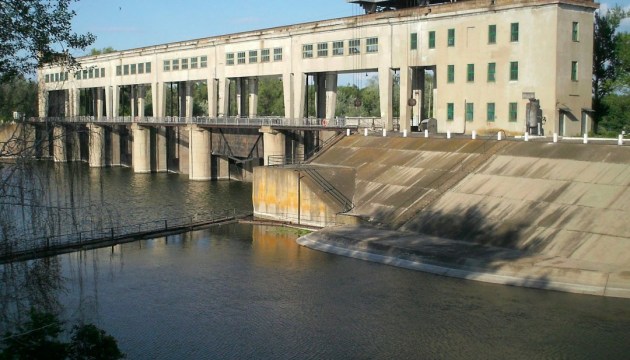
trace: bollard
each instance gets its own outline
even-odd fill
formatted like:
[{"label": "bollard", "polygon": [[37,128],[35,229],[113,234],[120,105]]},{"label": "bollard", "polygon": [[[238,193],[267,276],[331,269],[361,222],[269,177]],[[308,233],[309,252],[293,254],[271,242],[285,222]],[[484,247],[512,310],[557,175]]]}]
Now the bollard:
[{"label": "bollard", "polygon": [[382,131],[382,136],[385,137],[386,137],[387,133],[387,131],[384,127]]},{"label": "bollard", "polygon": [[364,136],[368,136],[368,130],[366,127],[364,130]]},{"label": "bollard", "polygon": [[407,137],[407,130],[405,130],[407,129],[403,130],[403,137]]},{"label": "bollard", "polygon": [[525,132],[524,137],[524,141],[527,142],[529,141],[529,136],[528,132]]},{"label": "bollard", "polygon": [[558,135],[559,134],[555,133],[553,135],[553,142],[556,143],[558,142]]},{"label": "bollard", "polygon": [[623,145],[624,141],[623,135],[619,135],[618,140],[618,145],[621,146]]},{"label": "bollard", "polygon": [[472,133],[472,139],[475,140],[476,140],[477,136],[477,134],[476,130],[473,130]]},{"label": "bollard", "polygon": [[448,130],[447,131],[447,139],[451,139],[451,133],[450,129]]},{"label": "bollard", "polygon": [[349,129],[347,129],[346,134],[346,136],[350,136],[351,134],[351,130]]},{"label": "bollard", "polygon": [[497,134],[497,140],[500,141],[502,140],[502,134],[503,133],[499,132]]},{"label": "bollard", "polygon": [[583,137],[583,143],[586,144],[588,143],[588,135],[586,132]]},{"label": "bollard", "polygon": [[428,130],[424,130],[424,137],[427,138],[429,137],[429,133]]}]

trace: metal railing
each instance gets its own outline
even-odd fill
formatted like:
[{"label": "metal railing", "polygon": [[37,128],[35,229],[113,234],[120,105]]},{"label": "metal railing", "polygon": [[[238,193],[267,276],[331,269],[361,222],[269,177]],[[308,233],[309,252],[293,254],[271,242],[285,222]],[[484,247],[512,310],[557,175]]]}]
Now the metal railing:
[{"label": "metal railing", "polygon": [[198,226],[243,218],[251,215],[251,213],[237,213],[235,208],[230,210],[212,211],[204,213],[197,213],[191,216],[168,218],[116,227],[108,227],[75,232],[53,236],[25,239],[11,243],[5,239],[4,243],[0,247],[0,262],[5,262],[21,256],[26,256],[63,249],[92,245],[102,242],[108,242],[124,239],[132,239],[161,232],[181,230],[186,230]]}]

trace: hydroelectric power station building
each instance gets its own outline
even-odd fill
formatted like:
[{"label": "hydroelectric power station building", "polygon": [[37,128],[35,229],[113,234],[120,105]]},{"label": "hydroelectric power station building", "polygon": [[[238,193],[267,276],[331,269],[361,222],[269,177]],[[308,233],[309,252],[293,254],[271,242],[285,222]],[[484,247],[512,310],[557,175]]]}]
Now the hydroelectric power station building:
[{"label": "hydroelectric power station building", "polygon": [[[77,71],[54,66],[45,66],[39,70],[40,94],[39,117],[71,117],[88,116],[112,119],[122,116],[124,108],[130,109],[132,118],[147,117],[146,106],[155,118],[193,116],[192,85],[204,81],[208,86],[208,119],[232,116],[252,118],[268,114],[257,114],[258,78],[275,77],[282,81],[286,119],[304,119],[307,99],[307,85],[312,78],[316,89],[316,118],[334,120],[338,78],[340,74],[378,73],[381,119],[387,129],[412,131],[419,120],[429,116],[437,119],[438,132],[469,133],[473,130],[494,132],[521,133],[536,126],[531,120],[536,118],[545,134],[578,135],[590,130],[594,10],[599,6],[591,0],[466,0],[442,3],[410,1],[349,1],[363,5],[367,14],[159,45],[79,58],[81,69]],[[400,77],[399,118],[393,116],[394,79]],[[532,117],[528,117],[529,103],[538,105],[541,109]],[[169,94],[175,83],[178,90],[175,102]],[[427,74],[435,78],[430,88],[425,85]],[[235,83],[235,94],[230,95],[230,83]],[[88,99],[90,106],[81,106]]]}]

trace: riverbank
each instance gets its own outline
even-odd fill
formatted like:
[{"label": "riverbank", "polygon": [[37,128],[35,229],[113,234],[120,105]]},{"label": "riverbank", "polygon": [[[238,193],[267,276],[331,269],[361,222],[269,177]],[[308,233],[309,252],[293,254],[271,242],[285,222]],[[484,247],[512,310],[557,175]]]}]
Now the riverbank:
[{"label": "riverbank", "polygon": [[463,241],[458,241],[415,233],[380,229],[363,225],[348,225],[329,228],[303,236],[296,241],[301,245],[316,250],[379,263],[446,276],[498,284],[612,297],[630,298],[630,264],[618,265],[573,259],[564,257],[530,253],[520,250],[502,248]]}]

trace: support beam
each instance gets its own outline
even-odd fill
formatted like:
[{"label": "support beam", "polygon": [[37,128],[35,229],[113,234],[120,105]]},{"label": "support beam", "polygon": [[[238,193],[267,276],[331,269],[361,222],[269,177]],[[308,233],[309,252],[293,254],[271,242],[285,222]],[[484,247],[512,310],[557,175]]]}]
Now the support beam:
[{"label": "support beam", "polygon": [[119,116],[119,112],[120,94],[120,88],[116,85],[112,87],[112,114],[109,118],[115,118]]},{"label": "support beam", "polygon": [[101,126],[93,124],[88,124],[87,128],[89,133],[88,132],[89,140],[89,167],[105,167],[105,129]]},{"label": "support beam", "polygon": [[212,175],[212,169],[211,165],[212,159],[212,141],[211,132],[206,129],[202,128],[197,125],[189,125],[189,179],[199,181],[210,180]]},{"label": "support beam", "polygon": [[269,156],[281,156],[283,159],[285,156],[285,149],[286,137],[284,133],[274,130],[270,127],[266,126],[260,129],[259,132],[263,133],[264,163],[265,167],[269,165]]},{"label": "support beam", "polygon": [[194,82],[186,81],[186,82],[182,82],[180,86],[183,86],[184,90],[184,96],[183,107],[185,110],[182,115],[187,118],[193,118],[193,108],[194,104],[193,91]]},{"label": "support beam", "polygon": [[212,118],[217,117],[218,111],[217,113],[218,101],[218,91],[217,87],[218,83],[217,79],[211,78],[207,79],[208,101],[208,116]]},{"label": "support beam", "polygon": [[229,113],[229,88],[230,80],[226,78],[219,78],[218,106],[218,117],[227,117]]},{"label": "support beam", "polygon": [[150,129],[133,123],[131,129],[133,133],[133,147],[132,160],[133,168],[135,173],[151,173],[151,163],[150,140]]},{"label": "support beam", "polygon": [[325,117],[330,120],[334,119],[336,111],[337,91],[338,76],[337,73],[326,73],[326,86],[325,84],[326,91],[326,104]]},{"label": "support beam", "polygon": [[99,119],[103,117],[104,107],[104,93],[103,88],[98,87],[100,88],[96,88],[96,108],[95,119]]},{"label": "support beam", "polygon": [[136,115],[140,118],[144,118],[145,116],[145,105],[146,93],[146,89],[144,85],[138,85],[137,88],[136,92],[137,100],[137,113]]},{"label": "support beam", "polygon": [[258,97],[258,78],[253,77],[248,79],[249,85],[249,109],[248,113],[250,118],[254,118],[257,117]]},{"label": "support beam", "polygon": [[293,91],[294,73],[285,73],[282,78],[283,86],[283,91],[285,114],[285,118],[289,119],[293,119],[294,94]]},{"label": "support beam", "polygon": [[[394,76],[393,71],[389,68],[384,67],[379,69],[379,95],[381,118],[387,130],[392,130],[393,128],[393,76]],[[406,130],[410,130],[401,126],[400,131]]]}]

